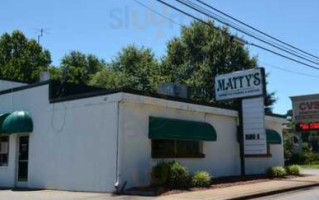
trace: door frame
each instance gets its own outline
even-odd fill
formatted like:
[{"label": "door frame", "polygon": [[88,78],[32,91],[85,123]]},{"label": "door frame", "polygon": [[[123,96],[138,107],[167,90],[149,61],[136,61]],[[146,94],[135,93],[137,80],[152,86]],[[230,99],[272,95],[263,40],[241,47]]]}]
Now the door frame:
[{"label": "door frame", "polygon": [[24,134],[18,134],[16,138],[16,150],[15,169],[15,187],[20,188],[26,188],[28,187],[29,175],[29,157],[31,156],[28,156],[28,180],[26,181],[19,181],[18,172],[19,174],[19,163],[20,145],[20,138],[23,137],[27,136],[29,137],[28,146],[28,155],[30,151],[30,134],[26,133]]}]

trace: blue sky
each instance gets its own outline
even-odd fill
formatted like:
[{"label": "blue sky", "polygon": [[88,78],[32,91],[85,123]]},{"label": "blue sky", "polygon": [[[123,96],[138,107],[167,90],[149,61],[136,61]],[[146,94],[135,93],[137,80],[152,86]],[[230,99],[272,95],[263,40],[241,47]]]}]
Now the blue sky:
[{"label": "blue sky", "polygon": [[[91,53],[108,61],[112,60],[121,48],[129,44],[135,44],[139,46],[151,47],[158,58],[164,55],[167,41],[173,37],[179,35],[181,27],[151,12],[140,5],[134,0],[94,0],[90,1],[78,0],[57,0],[53,1],[33,0],[24,1],[10,0],[2,0],[0,6],[0,34],[18,29],[22,31],[30,38],[36,38],[40,28],[44,28],[45,32],[40,44],[51,51],[53,64],[58,65],[63,55],[72,50],[79,50],[85,53]],[[265,1],[247,0],[206,0],[206,2],[252,25],[270,34],[309,52],[319,55],[319,11],[319,0],[300,1],[294,0],[269,0]],[[251,55],[257,55],[259,59],[259,65],[265,67],[269,74],[268,81],[268,91],[274,91],[278,100],[273,110],[278,113],[284,113],[292,107],[289,96],[314,93],[319,93],[319,70],[314,70],[254,48],[249,47]],[[190,19],[161,5],[154,0],[137,0],[181,24],[189,25]],[[282,71],[277,67],[304,74],[298,74]],[[247,36],[243,37],[250,41],[255,41]],[[173,3],[173,0],[167,0],[167,2]]]}]

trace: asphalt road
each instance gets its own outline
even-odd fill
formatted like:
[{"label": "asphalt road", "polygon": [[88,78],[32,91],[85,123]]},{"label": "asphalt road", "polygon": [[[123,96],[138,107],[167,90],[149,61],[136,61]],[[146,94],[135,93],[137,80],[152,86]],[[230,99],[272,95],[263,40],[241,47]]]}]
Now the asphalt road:
[{"label": "asphalt road", "polygon": [[285,193],[277,195],[254,199],[257,200],[278,200],[318,200],[319,198],[319,187],[313,187],[315,188],[311,188],[300,190],[294,191],[289,193]]}]

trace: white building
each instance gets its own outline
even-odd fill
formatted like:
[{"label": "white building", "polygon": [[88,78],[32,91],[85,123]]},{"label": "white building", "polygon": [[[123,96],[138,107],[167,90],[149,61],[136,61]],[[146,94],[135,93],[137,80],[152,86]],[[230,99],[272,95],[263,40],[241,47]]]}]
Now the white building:
[{"label": "white building", "polygon": [[[21,83],[6,82],[6,86],[0,81],[0,150],[0,187],[21,187],[55,189],[79,191],[87,191],[110,192],[115,190],[115,185],[127,188],[134,186],[142,186],[150,184],[150,173],[152,166],[162,159],[173,159],[181,162],[192,172],[199,170],[205,170],[209,172],[215,177],[240,175],[240,157],[237,130],[238,112],[233,109],[220,108],[176,98],[158,95],[152,96],[146,96],[130,91],[109,91],[93,88],[68,85],[61,85],[47,81],[36,84],[26,85],[18,85]],[[284,164],[282,138],[282,123],[287,121],[278,115],[266,116],[268,148],[268,155],[261,157],[246,157],[246,174],[263,174],[267,168]]]}]

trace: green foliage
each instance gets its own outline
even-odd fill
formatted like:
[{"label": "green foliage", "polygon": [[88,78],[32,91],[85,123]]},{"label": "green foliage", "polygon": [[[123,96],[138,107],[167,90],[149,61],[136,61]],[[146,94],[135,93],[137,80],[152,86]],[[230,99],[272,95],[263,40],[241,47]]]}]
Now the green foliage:
[{"label": "green foliage", "polygon": [[93,85],[106,88],[120,88],[125,87],[139,90],[146,93],[155,92],[156,90],[159,79],[159,64],[151,50],[147,48],[138,48],[132,45],[125,48],[123,48],[116,58],[110,63],[109,67],[104,69],[93,77],[90,84]]},{"label": "green foliage", "polygon": [[168,183],[170,187],[175,188],[186,188],[190,186],[191,177],[190,176],[188,171],[183,165],[178,162],[174,162],[171,167],[170,170]]},{"label": "green foliage", "polygon": [[38,81],[40,76],[41,72],[47,70],[51,62],[51,58],[49,50],[44,50],[35,40],[31,39],[27,39],[23,33],[19,31],[13,31],[11,35],[7,33],[3,34],[0,38],[0,76],[1,78],[32,82]]},{"label": "green foliage", "polygon": [[304,158],[304,163],[302,164],[319,164],[319,155],[318,153],[310,152],[306,152],[302,154]]},{"label": "green foliage", "polygon": [[301,168],[297,165],[288,165],[290,166],[286,166],[286,168],[287,174],[292,175],[300,175],[300,170]]},{"label": "green foliage", "polygon": [[289,124],[290,129],[285,129],[283,133],[283,137],[284,143],[283,141],[284,147],[284,156],[285,160],[289,162],[289,160],[293,157],[294,153],[294,147],[293,140],[294,134],[289,130],[293,130],[294,124],[292,123]]},{"label": "green foliage", "polygon": [[293,155],[289,161],[289,163],[294,164],[319,164],[319,154],[308,151],[310,152],[306,152],[295,154]]},{"label": "green foliage", "polygon": [[183,165],[178,162],[174,161],[162,161],[152,168],[151,176],[152,178],[152,184],[156,185],[160,185],[167,186],[173,188],[186,188],[190,187],[191,182],[191,178],[188,171]]},{"label": "green foliage", "polygon": [[131,77],[127,74],[126,73],[118,72],[113,69],[106,67],[93,76],[89,84],[90,85],[108,89],[112,89],[129,88],[133,82]]},{"label": "green foliage", "polygon": [[[232,42],[227,35],[220,32],[213,28],[214,23],[210,20],[211,27],[199,22],[194,22],[188,27],[184,26],[181,31],[181,36],[170,40],[167,45],[167,55],[162,60],[162,66],[160,72],[162,77],[161,80],[165,80],[167,82],[178,82],[182,84],[185,84],[193,88],[192,97],[194,99],[208,102],[214,99],[214,80],[217,75],[244,69],[250,69],[257,66],[257,58],[255,57],[251,58],[247,49],[243,46]],[[267,105],[272,105],[274,102],[273,94],[270,94],[266,100]],[[229,32],[226,28],[225,32]]]},{"label": "green foliage", "polygon": [[286,169],[283,167],[279,166],[277,167],[272,167],[268,169],[267,170],[267,176],[274,178],[276,178],[283,177],[287,175]]},{"label": "green foliage", "polygon": [[59,69],[54,72],[59,73],[56,77],[67,81],[68,82],[78,84],[83,84],[87,85],[93,76],[105,67],[105,65],[106,65],[104,61],[99,59],[95,56],[90,54],[87,55],[82,53],[78,51],[71,51],[71,52],[63,57],[61,63],[60,69]]},{"label": "green foliage", "polygon": [[168,183],[170,172],[171,167],[174,163],[174,161],[166,162],[167,161],[162,161],[157,164],[157,165],[152,168],[151,176],[152,180],[152,184],[157,185],[167,185]]},{"label": "green foliage", "polygon": [[299,166],[302,168],[309,169],[319,169],[319,164],[308,164],[310,165],[305,164],[307,165],[303,165]]},{"label": "green foliage", "polygon": [[211,180],[210,174],[208,172],[204,171],[201,171],[197,172],[193,175],[192,180],[192,186],[197,187],[206,187],[210,186]]}]

